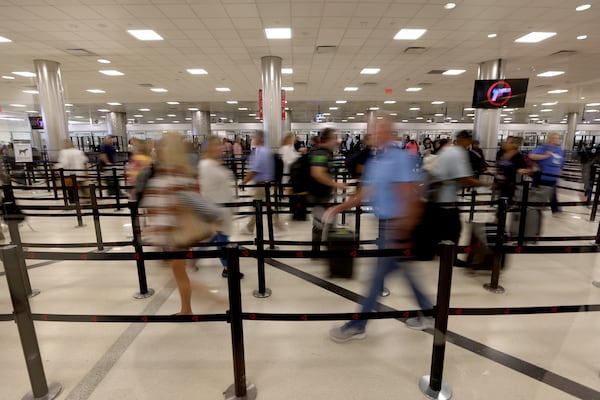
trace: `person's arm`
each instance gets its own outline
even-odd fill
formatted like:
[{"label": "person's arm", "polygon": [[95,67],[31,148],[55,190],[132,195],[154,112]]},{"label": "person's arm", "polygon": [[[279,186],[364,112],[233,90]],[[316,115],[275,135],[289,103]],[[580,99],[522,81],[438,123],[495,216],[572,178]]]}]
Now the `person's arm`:
[{"label": "person's arm", "polygon": [[241,185],[245,185],[250,181],[256,176],[256,172],[254,171],[248,171],[243,180],[242,181]]},{"label": "person's arm", "polygon": [[458,182],[464,186],[472,187],[487,186],[492,186],[492,182],[484,182],[471,176],[466,176],[468,177],[457,178]]},{"label": "person's arm", "polygon": [[330,187],[340,189],[344,189],[348,187],[347,185],[341,182],[336,182],[330,175],[326,167],[316,166],[312,165],[310,169],[311,177],[317,182]]},{"label": "person's arm", "polygon": [[396,197],[400,204],[404,204],[406,208],[403,218],[407,224],[407,229],[410,231],[420,222],[424,211],[424,203],[421,194],[422,187],[420,182],[399,182],[395,184],[395,189]]},{"label": "person's arm", "polygon": [[326,210],[322,217],[322,221],[325,223],[332,221],[337,214],[343,211],[351,209],[359,206],[363,201],[369,197],[369,187],[359,186],[356,192],[345,200],[343,203],[331,207]]},{"label": "person's arm", "polygon": [[536,161],[541,161],[549,158],[552,157],[552,151],[548,150],[547,149],[546,151],[544,147],[538,147],[529,153],[528,156],[531,160]]},{"label": "person's arm", "polygon": [[105,164],[109,165],[111,164],[106,153],[101,153],[100,156],[101,161]]}]

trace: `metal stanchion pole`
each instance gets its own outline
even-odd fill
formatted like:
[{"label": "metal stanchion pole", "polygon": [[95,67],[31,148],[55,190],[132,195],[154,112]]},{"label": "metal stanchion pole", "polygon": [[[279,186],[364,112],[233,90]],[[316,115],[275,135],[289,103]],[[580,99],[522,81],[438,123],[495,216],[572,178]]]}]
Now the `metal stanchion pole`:
[{"label": "metal stanchion pole", "polygon": [[96,239],[98,251],[103,251],[104,247],[101,228],[100,217],[97,201],[96,194],[96,187],[93,183],[89,185],[90,199],[92,209]]},{"label": "metal stanchion pole", "polygon": [[267,182],[264,187],[265,193],[265,198],[267,213],[267,224],[269,243],[269,249],[275,249],[274,240],[273,214],[273,207],[271,201],[271,197],[270,190],[271,186],[269,182]]},{"label": "metal stanchion pole", "polygon": [[592,208],[590,217],[590,221],[595,221],[596,216],[598,208],[598,203],[600,200],[600,175],[599,173],[596,179],[596,187],[593,198]]},{"label": "metal stanchion pole", "polygon": [[68,199],[66,183],[65,182],[64,169],[60,168],[59,171],[60,180],[61,184],[61,188],[63,197],[64,205],[66,208],[68,205]]},{"label": "metal stanchion pole", "polygon": [[117,172],[115,167],[113,167],[112,170],[112,176],[115,193],[116,201],[116,209],[117,211],[121,209],[120,198],[120,189],[119,180],[117,176]]},{"label": "metal stanchion pole", "polygon": [[455,243],[448,241],[441,242],[441,251],[438,283],[437,300],[435,308],[435,323],[433,347],[430,374],[422,377],[419,381],[419,387],[428,399],[445,400],[452,398],[452,390],[449,384],[442,380],[444,363],[448,317],[450,298],[453,264],[455,249]]},{"label": "metal stanchion pole", "polygon": [[55,174],[55,170],[54,169],[50,169],[50,173],[52,182],[52,186],[54,194],[54,198],[57,199],[58,199],[58,192]]},{"label": "metal stanchion pole", "polygon": [[[344,225],[346,225],[346,213],[344,212],[342,212],[341,220],[341,224]],[[342,176],[343,180],[343,183],[346,184],[347,182],[347,174],[344,173]],[[341,202],[345,201],[345,197],[347,193],[347,189],[343,189],[342,194],[344,197]]]},{"label": "metal stanchion pole", "polygon": [[136,255],[136,262],[140,292],[134,293],[133,297],[137,299],[144,299],[152,296],[155,292],[153,288],[148,288],[147,283],[143,250],[143,246],[138,211],[138,203],[134,201],[129,201],[128,204],[130,211],[132,223],[133,239],[132,241]]},{"label": "metal stanchion pole", "polygon": [[1,247],[0,252],[3,262],[11,298],[14,310],[15,321],[18,328],[20,339],[24,354],[32,391],[24,396],[23,399],[39,399],[50,400],[56,398],[62,390],[62,386],[58,383],[53,383],[48,387],[45,375],[28,298],[26,287],[21,275],[19,258],[21,257],[18,247],[14,245]]},{"label": "metal stanchion pole", "polygon": [[241,288],[240,281],[240,252],[237,244],[230,244],[225,248],[229,273],[228,278],[229,302],[229,320],[231,332],[234,374],[234,383],[224,392],[225,400],[242,399],[252,400],[257,398],[257,389],[255,385],[246,381],[243,328]]},{"label": "metal stanchion pole", "polygon": [[76,175],[72,174],[70,177],[72,182],[71,190],[73,191],[73,194],[75,202],[75,207],[77,218],[78,226],[76,227],[82,227],[86,226],[83,223],[81,205],[79,195],[79,188]]},{"label": "metal stanchion pole", "polygon": [[474,187],[471,190],[471,201],[469,215],[469,222],[473,222],[475,210],[475,204],[477,193]]},{"label": "metal stanchion pole", "polygon": [[521,203],[519,212],[520,214],[518,232],[518,245],[523,247],[524,242],[524,238],[526,225],[527,215],[528,200],[529,192],[529,181],[522,180],[522,184],[523,186]]},{"label": "metal stanchion pole", "polygon": [[360,240],[361,220],[362,210],[360,205],[359,205],[355,207],[355,235],[356,241],[357,243],[356,248],[360,248]]},{"label": "metal stanchion pole", "polygon": [[262,201],[258,200],[253,200],[256,216],[256,240],[257,258],[258,280],[258,289],[253,291],[253,296],[259,298],[265,298],[270,297],[272,293],[271,289],[266,288],[265,277],[264,243],[263,213],[262,210]]},{"label": "metal stanchion pole", "polygon": [[505,293],[505,289],[499,285],[499,279],[501,266],[504,264],[504,259],[505,255],[503,249],[505,229],[508,204],[508,199],[504,197],[499,199],[498,208],[499,206],[497,229],[497,233],[495,247],[496,262],[494,264],[492,270],[491,280],[489,284],[484,284],[483,287],[492,293],[501,294]]},{"label": "metal stanchion pole", "polygon": [[96,166],[97,186],[99,191],[99,196],[101,200],[103,197],[102,188],[103,190],[102,183],[102,176],[101,165],[98,163]]},{"label": "metal stanchion pole", "polygon": [[47,191],[50,192],[51,190],[50,188],[51,186],[49,172],[48,163],[47,161],[43,161],[44,171],[45,181],[46,179]]}]

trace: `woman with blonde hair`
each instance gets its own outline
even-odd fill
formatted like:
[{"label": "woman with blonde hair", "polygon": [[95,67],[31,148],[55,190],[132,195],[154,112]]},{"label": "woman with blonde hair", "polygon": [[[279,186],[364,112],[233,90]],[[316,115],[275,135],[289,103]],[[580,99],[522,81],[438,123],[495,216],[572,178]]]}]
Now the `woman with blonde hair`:
[{"label": "woman with blonde hair", "polygon": [[[173,235],[178,229],[178,218],[183,212],[183,208],[178,198],[177,192],[186,191],[199,191],[196,169],[191,162],[191,145],[187,143],[182,135],[169,131],[159,142],[154,176],[147,183],[140,206],[147,209],[148,220],[145,232],[151,244],[161,247],[166,251],[183,250],[173,243]],[[191,287],[189,277],[186,271],[185,260],[169,260],[170,265],[179,291],[181,302],[180,315],[187,314],[192,314],[191,303]]]}]

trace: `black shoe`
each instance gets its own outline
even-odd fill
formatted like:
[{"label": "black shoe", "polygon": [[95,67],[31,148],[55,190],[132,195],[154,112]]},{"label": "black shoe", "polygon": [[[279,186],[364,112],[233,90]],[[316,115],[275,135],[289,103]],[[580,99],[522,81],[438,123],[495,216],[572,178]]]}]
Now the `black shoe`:
[{"label": "black shoe", "polygon": [[459,259],[455,259],[457,260],[454,260],[453,265],[457,267],[461,267],[464,268],[468,267],[467,263],[464,261]]},{"label": "black shoe", "polygon": [[[222,277],[224,278],[228,278],[228,269],[226,269],[224,268],[221,274]],[[244,278],[244,274],[240,272],[239,277],[240,275],[240,279],[242,279]]]}]

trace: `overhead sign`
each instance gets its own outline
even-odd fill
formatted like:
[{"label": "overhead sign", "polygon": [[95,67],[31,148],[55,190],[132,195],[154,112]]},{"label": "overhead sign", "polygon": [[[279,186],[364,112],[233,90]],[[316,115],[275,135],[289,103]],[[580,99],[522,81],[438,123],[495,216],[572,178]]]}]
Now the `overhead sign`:
[{"label": "overhead sign", "polygon": [[31,142],[13,142],[13,146],[15,159],[15,162],[33,162],[33,156],[32,151]]}]

